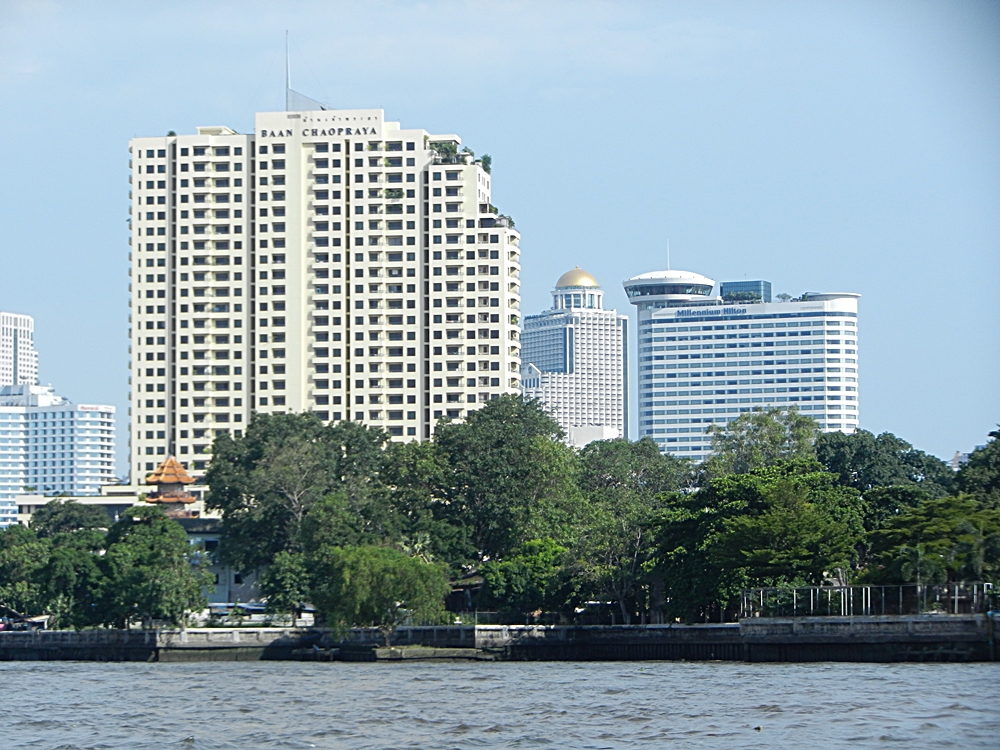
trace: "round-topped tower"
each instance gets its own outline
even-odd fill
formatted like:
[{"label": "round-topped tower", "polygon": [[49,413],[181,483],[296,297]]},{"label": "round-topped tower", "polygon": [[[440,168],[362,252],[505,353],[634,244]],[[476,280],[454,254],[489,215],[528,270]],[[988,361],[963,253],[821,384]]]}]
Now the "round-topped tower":
[{"label": "round-topped tower", "polygon": [[553,309],[572,309],[576,308],[593,309],[603,309],[603,291],[595,278],[589,273],[577,267],[560,276],[552,293],[553,297]]},{"label": "round-topped tower", "polygon": [[715,285],[715,281],[709,278],[693,272],[677,270],[646,272],[623,282],[626,293],[632,304],[644,309],[695,303],[701,300],[705,300],[710,296]]},{"label": "round-topped tower", "polygon": [[553,288],[553,307],[538,314],[526,316],[521,334],[522,392],[526,397],[538,399],[563,429],[569,442],[581,448],[593,440],[613,439],[628,436],[626,384],[627,380],[627,317],[603,306],[603,291],[595,276],[576,266],[560,276]]}]

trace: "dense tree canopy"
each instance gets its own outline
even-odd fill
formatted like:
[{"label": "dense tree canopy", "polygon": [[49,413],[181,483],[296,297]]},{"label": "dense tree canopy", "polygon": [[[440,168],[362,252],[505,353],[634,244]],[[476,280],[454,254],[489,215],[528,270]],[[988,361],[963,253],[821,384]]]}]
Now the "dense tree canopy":
[{"label": "dense tree canopy", "polygon": [[383,632],[388,647],[391,633],[399,625],[409,620],[419,623],[431,622],[443,614],[445,597],[450,591],[446,569],[441,565],[409,556],[391,547],[379,546],[327,547],[315,556],[315,584],[311,592],[313,601],[328,622],[344,626],[359,625],[376,626]]},{"label": "dense tree canopy", "polygon": [[[244,571],[257,569],[269,611],[292,614],[311,602],[330,625],[376,625],[387,635],[403,621],[438,621],[452,580],[466,590],[478,590],[474,603],[520,622],[542,613],[569,621],[590,617],[623,622],[704,621],[733,616],[746,587],[876,582],[1000,581],[1000,431],[957,472],[890,433],[818,434],[815,422],[793,411],[752,411],[712,430],[715,455],[699,467],[660,453],[654,441],[607,440],[574,450],[538,402],[504,395],[459,422],[441,420],[431,441],[394,444],[383,431],[348,422],[326,425],[310,414],[256,415],[241,438],[218,437],[210,470],[208,504],[224,515],[222,558]],[[104,513],[56,500],[36,514],[30,529],[17,526],[0,533],[0,605],[24,613],[48,613],[60,627],[184,621],[187,613],[204,605],[203,582],[181,527],[154,508],[135,508],[109,528]]]},{"label": "dense tree canopy", "polygon": [[567,549],[549,538],[527,541],[503,561],[488,561],[482,567],[484,587],[481,603],[487,607],[493,607],[518,616],[545,611],[558,611],[564,608],[571,597],[567,564]]},{"label": "dense tree canopy", "polygon": [[814,445],[818,431],[817,423],[810,418],[802,415],[794,408],[788,411],[772,408],[747,412],[725,426],[714,424],[708,429],[712,439],[713,454],[703,465],[704,473],[710,478],[745,473],[783,461],[815,456]]},{"label": "dense tree canopy", "polygon": [[469,414],[464,422],[438,425],[435,441],[450,468],[444,493],[447,503],[446,516],[450,522],[465,529],[477,557],[482,560],[502,557],[528,539],[544,536],[561,537],[560,526],[569,522],[578,511],[578,495],[575,479],[578,468],[575,453],[561,442],[562,430],[537,402],[506,395]]},{"label": "dense tree canopy", "polygon": [[854,546],[862,536],[863,504],[857,490],[838,486],[817,462],[806,459],[781,463],[715,479],[696,493],[676,493],[659,516],[657,536],[657,573],[663,579],[669,615],[688,621],[712,619],[727,609],[745,587],[789,584],[821,583],[826,575],[838,575],[855,560]]},{"label": "dense tree canopy", "polygon": [[990,438],[985,446],[977,449],[971,454],[965,465],[960,468],[957,477],[957,483],[961,491],[977,496],[994,508],[1000,508],[1000,429],[988,433]]},{"label": "dense tree canopy", "polygon": [[910,582],[919,583],[990,580],[995,581],[1000,570],[1000,510],[986,507],[970,495],[962,494],[955,497],[928,498],[890,520],[872,535],[872,555],[875,560],[866,577],[876,581],[896,583]]},{"label": "dense tree canopy", "polygon": [[[188,614],[206,606],[203,588],[208,581],[194,566],[188,539],[182,527],[156,507],[140,506],[127,510],[113,526],[102,508],[99,516],[80,512],[80,506],[55,500],[41,514],[41,522],[30,528],[12,526],[0,533],[0,605],[24,615],[50,614],[49,626],[81,628],[98,625],[128,626],[132,621],[148,625],[155,621],[183,624]],[[110,529],[94,528],[97,524],[110,525]]]},{"label": "dense tree canopy", "polygon": [[839,432],[823,433],[817,438],[815,447],[817,459],[832,473],[837,475],[841,484],[852,486],[864,493],[876,487],[902,486],[918,486],[925,492],[934,496],[943,496],[954,488],[955,474],[943,461],[916,449],[910,444],[889,433],[884,433],[876,437],[870,432],[859,430],[849,435]]},{"label": "dense tree canopy", "polygon": [[211,490],[206,500],[208,507],[223,511],[226,527],[223,556],[239,568],[248,569],[268,564],[278,552],[286,549],[301,550],[304,544],[303,531],[309,510],[331,493],[340,493],[356,522],[362,526],[378,525],[383,509],[384,484],[381,477],[388,435],[384,431],[369,429],[351,421],[325,426],[314,414],[295,414],[256,415],[241,438],[234,440],[227,435],[217,438],[213,447],[213,460],[205,478]]},{"label": "dense tree canopy", "polygon": [[623,621],[629,622],[633,611],[645,611],[650,604],[649,573],[655,552],[654,521],[657,511],[664,507],[668,494],[681,488],[687,479],[687,465],[673,457],[661,454],[653,441],[648,438],[634,443],[623,440],[601,441],[589,444],[581,453],[582,470],[581,488],[588,499],[584,521],[575,546],[577,566],[592,595],[617,602]]},{"label": "dense tree canopy", "polygon": [[106,529],[112,524],[107,512],[102,507],[85,505],[72,500],[65,501],[53,500],[37,510],[31,517],[31,528],[35,530],[38,536],[43,538],[52,537],[60,533],[89,529]]},{"label": "dense tree canopy", "polygon": [[130,620],[141,620],[145,625],[157,620],[183,625],[188,612],[200,610],[208,603],[202,589],[208,582],[191,565],[189,544],[186,533],[178,523],[165,516],[162,510],[154,506],[129,508],[110,529],[102,562],[107,577],[105,621],[124,628]]}]

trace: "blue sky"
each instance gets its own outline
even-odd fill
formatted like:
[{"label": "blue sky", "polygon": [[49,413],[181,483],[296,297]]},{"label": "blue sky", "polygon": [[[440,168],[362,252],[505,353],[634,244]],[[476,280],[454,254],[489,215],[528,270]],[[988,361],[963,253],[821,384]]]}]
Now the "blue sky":
[{"label": "blue sky", "polygon": [[312,2],[54,2],[0,1],[0,308],[35,315],[42,379],[75,401],[115,403],[124,429],[127,403],[127,141],[132,137],[218,124],[251,131],[254,112],[283,108],[284,31],[291,32],[293,88],[338,108],[383,106],[388,118],[433,132],[455,132],[477,152],[494,156],[494,203],[515,219],[523,237],[523,310],[548,307],[550,286],[563,271],[579,264],[604,283],[610,305],[629,310],[620,281],[664,266],[668,238],[674,265],[720,279],[769,278],[776,292],[856,291],[861,298],[861,424],[874,432],[890,431],[943,458],[981,443],[1000,418],[1000,8],[996,2]]}]

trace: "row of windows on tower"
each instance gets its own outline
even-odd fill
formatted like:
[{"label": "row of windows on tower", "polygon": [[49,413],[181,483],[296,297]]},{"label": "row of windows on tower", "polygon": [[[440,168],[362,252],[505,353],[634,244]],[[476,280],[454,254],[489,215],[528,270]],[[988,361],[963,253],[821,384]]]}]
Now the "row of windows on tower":
[{"label": "row of windows on tower", "polygon": [[[213,148],[208,146],[195,146],[193,147],[182,147],[180,150],[180,156],[205,156],[210,154],[217,157],[240,156],[243,151],[242,147],[217,146]],[[167,149],[145,149],[145,158],[167,158]],[[143,154],[143,150],[140,149],[137,154],[140,159]],[[285,153],[283,144],[282,149],[281,153]]]}]

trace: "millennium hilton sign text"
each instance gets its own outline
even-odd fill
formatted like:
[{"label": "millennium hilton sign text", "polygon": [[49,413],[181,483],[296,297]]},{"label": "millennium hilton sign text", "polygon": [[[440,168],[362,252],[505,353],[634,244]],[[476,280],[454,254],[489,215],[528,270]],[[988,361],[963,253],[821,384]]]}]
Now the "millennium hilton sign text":
[{"label": "millennium hilton sign text", "polygon": [[687,316],[710,316],[733,315],[745,315],[747,312],[747,308],[724,307],[725,308],[697,309],[681,309],[676,312],[676,317]]}]

